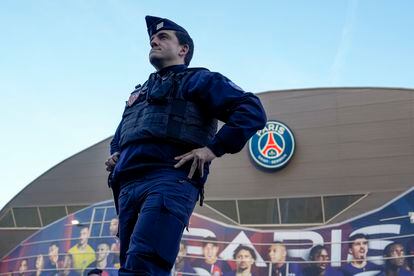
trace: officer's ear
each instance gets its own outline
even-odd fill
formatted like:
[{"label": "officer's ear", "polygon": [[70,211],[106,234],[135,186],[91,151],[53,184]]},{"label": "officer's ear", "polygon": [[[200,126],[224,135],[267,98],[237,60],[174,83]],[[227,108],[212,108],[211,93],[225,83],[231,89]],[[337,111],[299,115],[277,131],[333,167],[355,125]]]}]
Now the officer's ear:
[{"label": "officer's ear", "polygon": [[179,52],[179,56],[185,58],[185,57],[189,51],[189,45],[187,44],[183,44],[185,45],[180,45],[180,47],[181,47]]}]

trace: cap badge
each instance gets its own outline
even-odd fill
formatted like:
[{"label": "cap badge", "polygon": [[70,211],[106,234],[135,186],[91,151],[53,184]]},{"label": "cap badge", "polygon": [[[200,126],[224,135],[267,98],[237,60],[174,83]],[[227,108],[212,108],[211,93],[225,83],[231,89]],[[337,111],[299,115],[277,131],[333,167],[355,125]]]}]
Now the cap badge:
[{"label": "cap badge", "polygon": [[156,25],[156,30],[158,30],[164,27],[164,22],[161,22]]}]

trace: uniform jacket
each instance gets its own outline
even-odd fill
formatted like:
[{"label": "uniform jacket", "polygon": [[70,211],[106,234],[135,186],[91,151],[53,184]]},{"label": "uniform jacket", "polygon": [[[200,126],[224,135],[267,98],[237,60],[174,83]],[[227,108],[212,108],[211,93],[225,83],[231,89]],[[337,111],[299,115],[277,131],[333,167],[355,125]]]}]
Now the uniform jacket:
[{"label": "uniform jacket", "polygon": [[[218,157],[226,153],[235,153],[241,150],[247,141],[258,129],[262,129],[266,122],[266,116],[263,108],[259,100],[254,94],[245,92],[221,74],[207,70],[198,70],[182,83],[182,98],[197,106],[211,118],[215,118],[225,123],[206,146]],[[121,152],[116,166],[110,177],[110,182],[115,186],[127,181],[142,174],[156,169],[168,167],[172,168],[177,162],[174,157],[181,155],[195,148],[193,144],[177,143],[164,139],[153,138],[143,139],[136,143],[131,143],[121,148],[121,132],[123,124],[122,119],[111,142],[111,154]],[[161,78],[172,72],[179,73],[187,69],[186,65],[175,65],[163,69],[156,73]],[[193,180],[202,185],[205,181],[209,171],[209,165],[206,164],[203,179],[196,174]],[[145,101],[147,97],[146,93],[140,93],[134,101]],[[188,171],[192,162],[180,168]],[[148,91],[151,90],[151,83],[148,83]]]}]

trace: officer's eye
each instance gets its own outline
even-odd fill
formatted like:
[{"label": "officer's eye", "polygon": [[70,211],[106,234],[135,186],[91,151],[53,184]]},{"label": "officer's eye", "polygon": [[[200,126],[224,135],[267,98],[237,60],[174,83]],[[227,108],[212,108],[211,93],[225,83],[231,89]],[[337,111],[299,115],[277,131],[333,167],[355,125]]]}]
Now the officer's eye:
[{"label": "officer's eye", "polygon": [[160,39],[164,40],[169,38],[169,37],[166,33],[162,33],[159,35],[159,39]]}]

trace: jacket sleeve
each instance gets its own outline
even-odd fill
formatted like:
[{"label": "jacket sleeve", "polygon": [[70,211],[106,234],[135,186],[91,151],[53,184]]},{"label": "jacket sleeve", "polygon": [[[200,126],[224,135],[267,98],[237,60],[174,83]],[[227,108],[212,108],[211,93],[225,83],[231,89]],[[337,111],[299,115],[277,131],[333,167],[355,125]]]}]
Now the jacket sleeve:
[{"label": "jacket sleeve", "polygon": [[111,139],[110,148],[110,153],[111,155],[115,153],[116,152],[120,152],[120,148],[119,144],[120,140],[120,133],[121,123],[120,123],[117,128],[112,140]]},{"label": "jacket sleeve", "polygon": [[195,101],[198,101],[213,116],[225,123],[215,136],[211,143],[207,145],[217,157],[221,156],[226,153],[235,153],[240,151],[251,136],[258,130],[262,129],[266,123],[266,117],[264,109],[258,97],[251,93],[247,93],[221,74],[207,71],[197,73],[192,79],[194,82],[189,84],[189,92]]}]

